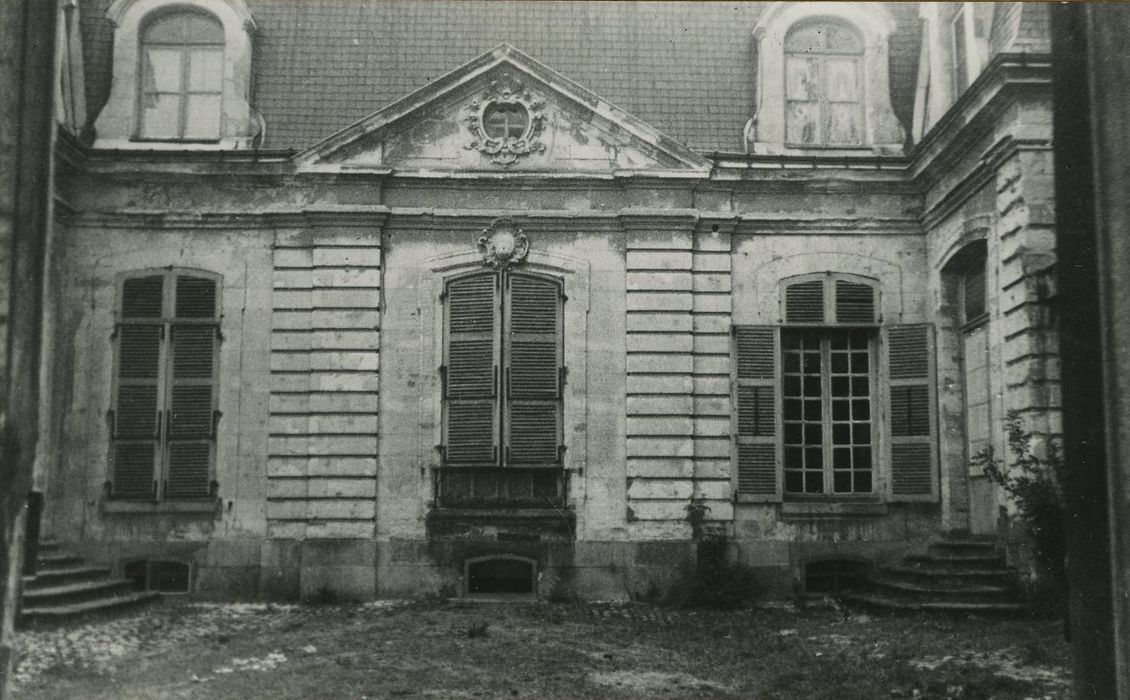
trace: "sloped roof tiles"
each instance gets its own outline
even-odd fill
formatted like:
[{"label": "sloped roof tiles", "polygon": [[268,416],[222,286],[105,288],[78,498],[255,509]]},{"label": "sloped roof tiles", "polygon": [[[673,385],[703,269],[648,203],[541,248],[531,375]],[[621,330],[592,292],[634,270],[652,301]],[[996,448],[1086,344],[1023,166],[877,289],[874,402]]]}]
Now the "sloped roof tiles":
[{"label": "sloped roof tiles", "polygon": [[[264,147],[298,149],[314,144],[505,41],[700,153],[740,150],[743,125],[752,114],[756,72],[752,28],[767,2],[616,2],[457,0],[247,0],[256,24],[253,104],[268,124]],[[911,122],[919,38],[916,3],[887,3],[898,25],[890,46],[892,103],[905,127]],[[82,0],[89,112],[96,115],[109,94],[113,26],[104,16],[110,0]]]}]

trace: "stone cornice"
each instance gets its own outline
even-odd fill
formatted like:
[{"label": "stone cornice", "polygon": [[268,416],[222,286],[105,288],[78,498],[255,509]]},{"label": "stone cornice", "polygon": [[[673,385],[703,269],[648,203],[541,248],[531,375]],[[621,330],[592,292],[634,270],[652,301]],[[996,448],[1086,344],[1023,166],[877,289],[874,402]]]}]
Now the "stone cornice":
[{"label": "stone cornice", "polygon": [[381,228],[388,216],[388,208],[381,206],[346,207],[342,206],[249,213],[245,212],[194,212],[151,210],[123,210],[111,212],[82,212],[68,211],[59,218],[70,228],[142,228],[168,230],[182,229],[201,230],[236,230],[289,228],[352,227]]},{"label": "stone cornice", "polygon": [[834,218],[822,217],[810,219],[767,217],[745,214],[740,217],[734,230],[735,235],[919,235],[923,232],[918,220],[910,217],[902,219],[884,219],[867,217],[857,218]]}]

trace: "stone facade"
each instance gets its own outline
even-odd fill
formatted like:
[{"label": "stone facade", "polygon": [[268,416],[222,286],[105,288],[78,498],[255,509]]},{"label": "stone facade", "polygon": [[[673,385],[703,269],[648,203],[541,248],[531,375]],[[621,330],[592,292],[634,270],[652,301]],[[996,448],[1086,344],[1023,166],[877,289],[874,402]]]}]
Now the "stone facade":
[{"label": "stone facade", "polygon": [[[688,506],[703,507],[708,530],[727,536],[733,558],[752,567],[778,595],[802,586],[805,564],[827,558],[878,562],[920,548],[944,531],[969,530],[976,497],[990,497],[989,520],[1004,499],[981,493],[969,471],[961,328],[946,271],[955,254],[974,241],[985,244],[993,444],[1003,448],[1002,416],[1018,409],[1040,434],[1055,438],[1059,431],[1056,338],[1047,302],[1055,295],[1047,62],[999,49],[978,80],[916,144],[878,149],[767,153],[695,152],[514,48],[504,44],[303,151],[174,149],[111,151],[64,136],[59,149],[59,219],[52,268],[50,415],[39,476],[48,500],[44,529],[98,560],[171,559],[193,563],[193,591],[200,596],[290,598],[331,593],[356,598],[470,592],[468,565],[493,556],[534,563],[536,594],[626,599],[661,591],[695,555]],[[502,217],[519,227],[530,249],[512,268],[561,281],[560,500],[549,507],[450,507],[439,494],[446,430],[445,285],[460,275],[486,270],[477,240]],[[874,320],[863,324],[868,356],[868,486],[849,498],[754,494],[740,481],[737,328],[784,326],[783,285],[791,277],[834,273],[866,279],[877,291]],[[126,272],[170,268],[216,274],[221,281],[213,497],[188,501],[114,499],[112,423],[120,279]],[[908,496],[896,483],[891,332],[925,325],[933,328],[926,482]],[[499,99],[533,122],[520,139],[492,141],[479,122]],[[776,488],[781,492],[783,449],[777,445]],[[884,133],[895,115],[883,100]]]}]

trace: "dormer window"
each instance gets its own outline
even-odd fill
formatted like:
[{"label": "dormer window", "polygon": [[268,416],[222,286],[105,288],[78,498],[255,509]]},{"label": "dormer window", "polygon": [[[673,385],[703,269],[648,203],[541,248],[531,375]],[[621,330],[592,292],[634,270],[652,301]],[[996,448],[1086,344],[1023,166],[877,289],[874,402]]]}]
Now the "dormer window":
[{"label": "dormer window", "polygon": [[765,10],[754,29],[757,51],[756,101],[754,115],[746,129],[747,149],[759,153],[790,153],[810,149],[866,149],[879,153],[902,153],[905,132],[890,104],[888,40],[896,25],[889,13],[877,3],[803,2],[777,2]]},{"label": "dormer window", "polygon": [[953,75],[954,79],[955,97],[968,88],[984,68],[988,61],[989,47],[989,35],[995,3],[979,2],[966,2],[958,5],[956,12],[951,22]]},{"label": "dormer window", "polygon": [[95,148],[187,150],[234,149],[250,147],[260,127],[250,107],[253,21],[242,0],[114,0],[105,14],[115,25],[111,90],[107,101],[95,123]]},{"label": "dormer window", "polygon": [[224,48],[224,34],[222,24],[212,16],[194,12],[176,12],[159,16],[147,24],[143,33],[141,51],[139,137],[145,139],[170,140],[216,140],[220,138]]},{"label": "dormer window", "polygon": [[858,31],[841,22],[815,20],[794,25],[787,36],[785,45],[786,93],[786,140],[789,144],[806,145],[860,145],[863,137],[863,110],[861,78],[863,43]]}]

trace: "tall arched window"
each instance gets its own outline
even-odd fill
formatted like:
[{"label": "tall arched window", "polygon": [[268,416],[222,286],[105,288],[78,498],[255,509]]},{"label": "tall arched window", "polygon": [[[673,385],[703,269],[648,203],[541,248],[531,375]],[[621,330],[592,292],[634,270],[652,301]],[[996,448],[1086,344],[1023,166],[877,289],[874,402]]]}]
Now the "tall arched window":
[{"label": "tall arched window", "polygon": [[787,35],[785,43],[786,108],[786,142],[795,145],[862,145],[864,131],[862,69],[864,48],[862,36],[847,24],[826,18],[814,18],[794,25]]},{"label": "tall arched window", "polygon": [[217,18],[200,12],[181,10],[158,15],[144,26],[141,41],[141,70],[139,74],[139,137],[143,139],[212,141],[220,139],[224,65],[224,28]]}]

